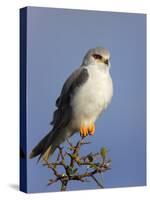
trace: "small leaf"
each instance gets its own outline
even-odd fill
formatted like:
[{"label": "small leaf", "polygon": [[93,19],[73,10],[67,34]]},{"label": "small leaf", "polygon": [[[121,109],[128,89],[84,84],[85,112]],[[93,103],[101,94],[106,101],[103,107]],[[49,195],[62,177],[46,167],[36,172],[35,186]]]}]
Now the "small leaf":
[{"label": "small leaf", "polygon": [[72,169],[73,174],[75,174],[78,170],[76,167],[73,171]]},{"label": "small leaf", "polygon": [[88,158],[91,163],[93,161],[93,157],[90,155],[88,155]]},{"label": "small leaf", "polygon": [[56,169],[57,166],[54,162],[53,168]]},{"label": "small leaf", "polygon": [[108,152],[106,148],[104,147],[102,147],[100,151],[100,155],[102,156],[103,160],[105,160],[107,155],[107,151]]}]

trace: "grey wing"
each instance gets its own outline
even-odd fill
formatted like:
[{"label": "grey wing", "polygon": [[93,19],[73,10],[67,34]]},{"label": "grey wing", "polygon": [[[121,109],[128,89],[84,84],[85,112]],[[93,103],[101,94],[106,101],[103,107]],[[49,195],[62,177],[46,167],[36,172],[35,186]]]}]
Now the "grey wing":
[{"label": "grey wing", "polygon": [[63,87],[60,95],[56,101],[56,104],[57,108],[54,113],[53,116],[53,120],[51,123],[53,126],[52,130],[38,143],[32,151],[30,155],[30,159],[40,154],[39,158],[39,160],[42,156],[44,160],[48,160],[49,156],[55,151],[56,147],[64,141],[66,136],[65,128],[68,124],[72,118],[72,108],[70,103],[71,103],[72,98],[75,93],[76,89],[85,83],[88,78],[88,73],[87,69],[83,68],[79,68],[79,69],[72,73],[70,77],[68,78]]},{"label": "grey wing", "polygon": [[57,99],[56,102],[56,106],[57,108],[53,114],[53,121],[50,123],[54,126],[53,127],[54,130],[59,128],[66,127],[70,121],[72,117],[72,110],[71,105],[70,103],[72,98],[75,93],[76,89],[85,83],[89,77],[88,72],[86,68],[79,68],[71,74],[69,78],[65,82],[60,95]]}]

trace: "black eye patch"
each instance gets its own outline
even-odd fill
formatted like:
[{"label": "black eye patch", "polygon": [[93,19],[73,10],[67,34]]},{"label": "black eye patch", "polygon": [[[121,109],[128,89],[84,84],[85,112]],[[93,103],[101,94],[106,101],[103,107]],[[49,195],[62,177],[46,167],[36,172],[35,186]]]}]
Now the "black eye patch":
[{"label": "black eye patch", "polygon": [[106,59],[100,55],[98,54],[94,54],[92,55],[95,59],[100,60],[107,65],[109,64],[109,60],[107,59]]},{"label": "black eye patch", "polygon": [[93,57],[96,59],[101,60],[102,58],[102,56],[98,54],[93,54]]}]

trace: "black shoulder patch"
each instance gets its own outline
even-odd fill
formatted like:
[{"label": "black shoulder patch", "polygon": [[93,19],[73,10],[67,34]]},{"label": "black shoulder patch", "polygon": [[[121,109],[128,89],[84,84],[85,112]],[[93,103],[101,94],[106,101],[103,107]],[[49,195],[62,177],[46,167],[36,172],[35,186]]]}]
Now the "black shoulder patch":
[{"label": "black shoulder patch", "polygon": [[74,90],[77,86],[78,87],[82,85],[87,81],[89,76],[88,71],[86,68],[83,68],[79,75],[73,83],[71,87],[70,86],[70,91],[71,93],[73,89]]},{"label": "black shoulder patch", "polygon": [[80,72],[76,77],[75,79],[72,79],[71,83],[67,89],[66,92],[62,93],[60,97],[56,100],[56,104],[57,108],[53,114],[53,119],[51,123],[54,127],[54,128],[58,127],[58,124],[63,124],[64,126],[68,124],[66,123],[69,123],[72,110],[70,105],[71,99],[75,92],[77,88],[81,86],[87,81],[89,76],[88,71],[86,68],[83,68]]}]

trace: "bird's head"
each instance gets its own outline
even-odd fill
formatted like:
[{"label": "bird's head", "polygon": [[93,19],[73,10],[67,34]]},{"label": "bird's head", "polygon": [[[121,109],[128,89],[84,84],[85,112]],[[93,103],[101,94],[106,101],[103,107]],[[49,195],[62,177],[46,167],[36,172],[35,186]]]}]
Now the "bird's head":
[{"label": "bird's head", "polygon": [[109,51],[105,48],[101,47],[95,47],[97,48],[90,49],[86,54],[83,60],[83,61],[82,65],[86,66],[91,65],[96,65],[100,67],[101,68],[108,68],[110,65],[110,55]]}]

